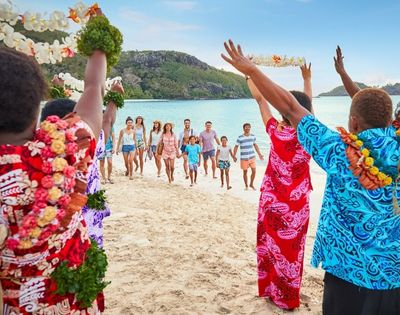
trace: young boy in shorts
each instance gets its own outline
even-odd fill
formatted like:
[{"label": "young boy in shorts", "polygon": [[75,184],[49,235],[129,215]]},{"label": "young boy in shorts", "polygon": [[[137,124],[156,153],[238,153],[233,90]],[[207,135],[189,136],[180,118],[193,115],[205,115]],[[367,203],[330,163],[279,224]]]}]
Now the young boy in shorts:
[{"label": "young boy in shorts", "polygon": [[198,182],[197,181],[198,167],[200,166],[201,152],[201,148],[199,144],[196,144],[196,137],[192,135],[189,139],[189,143],[185,148],[185,153],[188,157],[189,169],[189,173],[191,182],[190,187],[191,187]]}]

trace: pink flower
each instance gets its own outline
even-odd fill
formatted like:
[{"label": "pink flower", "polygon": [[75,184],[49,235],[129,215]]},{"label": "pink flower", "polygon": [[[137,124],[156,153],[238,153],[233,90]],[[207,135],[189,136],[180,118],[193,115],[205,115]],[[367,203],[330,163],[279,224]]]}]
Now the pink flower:
[{"label": "pink flower", "polygon": [[39,129],[36,133],[36,139],[45,143],[46,144],[50,144],[52,140],[50,136],[49,136],[47,132],[41,129]]},{"label": "pink flower", "polygon": [[48,175],[44,177],[43,177],[41,181],[42,186],[45,188],[50,188],[54,186],[54,181],[52,177],[53,176]]},{"label": "pink flower", "polygon": [[65,195],[61,197],[60,197],[58,201],[58,203],[61,207],[65,208],[69,203],[71,199],[70,196],[66,195]]},{"label": "pink flower", "polygon": [[72,166],[66,166],[63,171],[64,175],[68,178],[73,178],[75,175],[76,171],[74,167]]},{"label": "pink flower", "polygon": [[51,158],[53,158],[57,155],[51,150],[51,148],[47,146],[43,148],[41,152],[42,156],[46,159]]},{"label": "pink flower", "polygon": [[48,192],[47,190],[42,188],[38,188],[35,193],[35,199],[38,201],[46,202],[48,197]]},{"label": "pink flower", "polygon": [[45,208],[47,205],[47,203],[43,201],[36,201],[35,205],[41,209],[41,210]]},{"label": "pink flower", "polygon": [[[51,174],[53,171],[53,167],[51,162],[45,161],[42,164],[42,171],[46,174]],[[42,152],[43,154],[43,149]]]},{"label": "pink flower", "polygon": [[29,234],[29,233],[28,229],[23,228],[19,230],[19,236],[22,238],[26,238]]},{"label": "pink flower", "polygon": [[75,179],[73,178],[66,178],[64,182],[64,189],[67,190],[72,190],[74,188],[75,184]]},{"label": "pink flower", "polygon": [[60,121],[61,120],[58,116],[54,115],[50,116],[49,116],[45,119],[48,121],[52,123],[56,123]]},{"label": "pink flower", "polygon": [[59,209],[56,217],[58,221],[61,221],[64,217],[66,213],[67,212],[63,209]]},{"label": "pink flower", "polygon": [[76,153],[78,149],[78,145],[74,142],[71,142],[66,145],[66,154],[68,155],[72,155]]},{"label": "pink flower", "polygon": [[[32,215],[27,215],[23,220],[22,225],[23,229],[29,230],[37,226],[37,223],[35,217]],[[23,237],[26,237],[24,236],[20,235]]]},{"label": "pink flower", "polygon": [[8,238],[6,242],[6,246],[11,250],[12,250],[16,249],[19,244],[19,241],[13,238]]},{"label": "pink flower", "polygon": [[63,129],[63,130],[67,128],[68,127],[68,123],[64,120],[60,119],[57,123],[56,121],[56,125],[59,129]]},{"label": "pink flower", "polygon": [[49,229],[47,227],[46,230],[42,231],[41,235],[39,237],[39,241],[47,240],[53,233],[54,232]]},{"label": "pink flower", "polygon": [[73,130],[69,129],[70,130],[66,130],[65,134],[66,138],[67,141],[71,142],[76,140],[75,132]]}]

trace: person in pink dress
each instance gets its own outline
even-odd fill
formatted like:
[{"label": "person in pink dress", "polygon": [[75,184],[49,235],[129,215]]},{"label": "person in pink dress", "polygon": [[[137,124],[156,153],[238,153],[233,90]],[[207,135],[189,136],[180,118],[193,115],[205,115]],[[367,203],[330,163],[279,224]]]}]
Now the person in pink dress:
[{"label": "person in pink dress", "polygon": [[169,183],[174,182],[174,168],[175,158],[180,157],[178,149],[178,141],[176,136],[173,131],[173,127],[172,123],[166,123],[163,128],[163,132],[160,138],[159,143],[160,144],[162,143],[163,147],[162,154],[162,158],[164,161],[166,169],[166,173],[168,178]]},{"label": "person in pink dress", "polygon": [[[309,195],[312,190],[309,167],[310,157],[299,144],[296,131],[283,115],[281,122],[274,118],[265,99],[251,80],[247,79],[248,85],[253,96],[258,103],[263,121],[266,127],[266,131],[271,140],[271,145],[268,165],[262,182],[258,216],[257,235],[257,252],[259,296],[268,298],[279,307],[285,309],[293,309],[300,306],[300,289],[303,267],[304,250],[309,218]],[[301,67],[304,83],[304,93],[296,91],[291,92],[301,105],[311,111],[311,69],[305,65]]]}]

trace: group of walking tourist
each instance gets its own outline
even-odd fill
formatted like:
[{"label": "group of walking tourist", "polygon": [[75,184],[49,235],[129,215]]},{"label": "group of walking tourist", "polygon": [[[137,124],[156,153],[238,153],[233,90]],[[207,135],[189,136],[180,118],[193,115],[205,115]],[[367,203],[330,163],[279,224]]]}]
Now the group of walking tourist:
[{"label": "group of walking tourist", "polygon": [[[182,158],[184,176],[191,188],[197,184],[201,165],[205,175],[220,180],[221,187],[229,191],[232,187],[230,169],[233,163],[239,162],[245,189],[256,190],[256,159],[265,160],[251,129],[251,122],[243,121],[243,129],[235,140],[216,133],[211,121],[205,121],[203,131],[194,130],[190,118],[184,120],[181,133],[171,122],[153,121],[151,129],[143,116],[126,117],[124,129],[115,130],[116,113],[123,105],[124,87],[118,79],[104,92],[107,69],[115,64],[121,50],[122,34],[107,20],[97,5],[88,9],[89,20],[81,32],[78,47],[87,58],[83,92],[77,103],[64,97],[47,101],[42,108],[41,103],[47,97],[47,84],[36,59],[12,48],[0,48],[0,182],[0,278],[2,290],[2,314],[101,314],[106,306],[103,290],[109,284],[104,279],[108,263],[104,249],[103,220],[112,214],[112,204],[106,201],[104,188],[119,181],[135,180],[135,171],[143,177],[146,158],[154,160],[157,176],[162,176],[162,160],[169,184],[175,181],[175,160]],[[281,309],[294,310],[300,307],[305,245],[310,215],[310,194],[313,188],[310,173],[311,158],[327,173],[327,179],[311,263],[315,267],[321,266],[325,272],[322,311],[324,315],[400,315],[400,218],[399,199],[400,124],[393,116],[392,100],[386,92],[377,88],[360,89],[345,71],[341,49],[336,49],[335,68],[352,100],[349,112],[348,129],[331,130],[314,115],[312,103],[311,63],[299,66],[304,85],[301,91],[288,91],[271,80],[241,49],[230,40],[224,44],[226,52],[221,57],[244,76],[251,94],[258,105],[265,132],[271,142],[266,170],[261,184],[257,219],[256,248],[259,296],[267,299]],[[126,177],[115,178],[113,170],[113,155],[122,154]],[[56,76],[52,83],[63,90],[63,80]],[[272,115],[271,106],[280,114]]]}]

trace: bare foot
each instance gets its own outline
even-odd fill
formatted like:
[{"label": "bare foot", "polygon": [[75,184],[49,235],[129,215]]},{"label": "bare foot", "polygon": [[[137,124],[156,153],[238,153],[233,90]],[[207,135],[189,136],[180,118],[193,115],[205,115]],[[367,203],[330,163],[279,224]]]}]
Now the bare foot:
[{"label": "bare foot", "polygon": [[213,176],[213,179],[217,179],[219,177]]},{"label": "bare foot", "polygon": [[224,184],[221,184],[221,188],[225,187],[224,186]]},{"label": "bare foot", "polygon": [[192,184],[191,182],[190,187],[193,187],[193,183]]},{"label": "bare foot", "polygon": [[228,186],[227,189],[228,190],[232,189],[232,186]]},{"label": "bare foot", "polygon": [[185,175],[185,179],[189,179],[189,176],[187,175]]},{"label": "bare foot", "polygon": [[247,185],[245,188],[246,192],[248,189]]},{"label": "bare foot", "polygon": [[256,190],[256,188],[252,185],[249,187],[252,188],[255,192]]},{"label": "bare foot", "polygon": [[106,184],[106,180],[104,179],[102,179],[101,184],[104,185]]},{"label": "bare foot", "polygon": [[133,180],[133,177],[131,176],[130,175],[129,180]]},{"label": "bare foot", "polygon": [[128,176],[129,175],[129,171],[127,169],[125,172],[125,176]]},{"label": "bare foot", "polygon": [[114,184],[114,182],[110,177],[108,180],[108,183],[113,184]]}]

